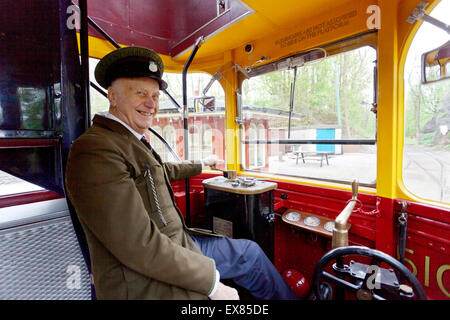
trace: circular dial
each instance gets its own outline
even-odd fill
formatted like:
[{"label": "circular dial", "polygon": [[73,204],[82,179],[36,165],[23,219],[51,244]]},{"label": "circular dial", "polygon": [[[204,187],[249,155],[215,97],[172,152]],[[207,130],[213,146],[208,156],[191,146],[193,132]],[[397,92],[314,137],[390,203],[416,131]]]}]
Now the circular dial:
[{"label": "circular dial", "polygon": [[319,226],[320,224],[320,219],[316,217],[310,216],[306,218],[305,218],[303,222],[304,222],[305,225],[312,226]]},{"label": "circular dial", "polygon": [[301,214],[297,212],[289,212],[285,217],[287,220],[295,222],[299,221],[301,218]]},{"label": "circular dial", "polygon": [[330,232],[332,232],[334,227],[334,222],[332,221],[330,221],[326,223],[325,222],[324,229]]}]

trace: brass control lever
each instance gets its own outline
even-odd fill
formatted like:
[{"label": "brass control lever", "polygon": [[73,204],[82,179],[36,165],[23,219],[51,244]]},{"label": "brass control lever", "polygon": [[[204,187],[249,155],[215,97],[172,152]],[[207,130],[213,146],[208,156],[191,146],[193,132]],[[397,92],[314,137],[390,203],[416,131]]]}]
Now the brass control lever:
[{"label": "brass control lever", "polygon": [[347,222],[357,202],[357,198],[359,183],[357,179],[354,179],[352,183],[352,197],[346,206],[339,215],[335,218],[335,224],[333,229],[332,242],[332,248],[342,247],[344,246],[348,246],[348,233]]},{"label": "brass control lever", "polygon": [[236,170],[224,170],[220,169],[215,166],[210,166],[212,170],[214,170],[221,171],[224,177],[232,181],[235,181],[237,177],[237,173]]}]

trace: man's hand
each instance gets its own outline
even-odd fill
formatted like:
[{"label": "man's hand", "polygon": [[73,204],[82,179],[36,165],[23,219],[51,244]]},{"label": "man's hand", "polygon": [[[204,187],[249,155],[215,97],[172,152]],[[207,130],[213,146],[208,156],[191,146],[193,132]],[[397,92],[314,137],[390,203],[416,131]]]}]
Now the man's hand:
[{"label": "man's hand", "polygon": [[209,166],[212,170],[217,169],[217,166],[225,161],[221,160],[220,161],[216,155],[215,155],[211,155],[202,160],[204,166]]},{"label": "man's hand", "polygon": [[211,300],[239,300],[239,296],[237,290],[231,287],[225,285],[221,282],[219,282],[216,291],[213,296],[210,297]]}]

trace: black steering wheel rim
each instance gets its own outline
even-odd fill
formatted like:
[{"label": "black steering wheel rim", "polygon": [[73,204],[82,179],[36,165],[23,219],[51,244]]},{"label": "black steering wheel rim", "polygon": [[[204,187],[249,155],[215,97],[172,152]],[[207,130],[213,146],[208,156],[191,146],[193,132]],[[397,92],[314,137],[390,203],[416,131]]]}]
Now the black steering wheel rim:
[{"label": "black steering wheel rim", "polygon": [[415,294],[415,298],[421,300],[426,300],[427,298],[425,293],[420,283],[415,276],[411,273],[407,267],[389,255],[380,251],[366,247],[360,246],[347,246],[333,249],[325,254],[319,261],[314,269],[313,280],[313,291],[318,299],[323,299],[321,292],[321,278],[325,273],[324,269],[331,262],[349,255],[354,255],[368,257],[373,259],[377,259],[381,263],[385,263],[394,268],[395,272],[401,274],[402,278],[410,283]]}]

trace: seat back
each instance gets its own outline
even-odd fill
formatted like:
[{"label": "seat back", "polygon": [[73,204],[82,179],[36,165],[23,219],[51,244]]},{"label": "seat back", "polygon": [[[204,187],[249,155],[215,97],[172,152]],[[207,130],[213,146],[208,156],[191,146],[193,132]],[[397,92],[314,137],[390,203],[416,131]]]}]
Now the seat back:
[{"label": "seat back", "polygon": [[91,292],[89,274],[76,237],[65,199],[52,200],[0,209],[0,299],[5,300],[87,300],[91,299]]}]

